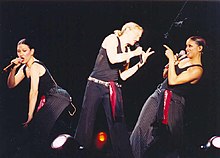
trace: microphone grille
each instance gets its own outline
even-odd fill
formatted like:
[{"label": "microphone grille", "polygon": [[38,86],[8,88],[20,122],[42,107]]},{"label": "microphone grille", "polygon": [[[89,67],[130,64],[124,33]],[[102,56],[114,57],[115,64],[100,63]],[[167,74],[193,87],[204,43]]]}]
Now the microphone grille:
[{"label": "microphone grille", "polygon": [[186,54],[185,50],[180,50],[179,55],[180,56],[185,55]]}]

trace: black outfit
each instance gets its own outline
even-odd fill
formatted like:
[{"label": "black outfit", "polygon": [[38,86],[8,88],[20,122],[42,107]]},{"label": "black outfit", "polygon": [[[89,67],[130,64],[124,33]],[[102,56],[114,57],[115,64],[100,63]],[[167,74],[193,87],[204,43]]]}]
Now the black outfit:
[{"label": "black outfit", "polygon": [[[169,150],[175,149],[172,156],[176,158],[178,157],[174,155],[179,155],[179,149],[180,151],[182,146],[183,128],[183,115],[185,103],[185,96],[189,90],[192,84],[188,83],[172,86],[168,85],[168,79],[165,79],[164,82],[159,85],[155,91],[146,101],[142,109],[137,122],[133,131],[130,137],[130,141],[135,158],[142,158],[147,156],[143,154],[149,149],[156,143],[158,139],[163,139],[159,136],[166,137],[168,139],[164,139],[167,145],[168,143],[170,146]],[[195,66],[202,66],[200,65],[193,65],[180,69],[176,64],[175,68],[177,75],[185,71],[190,67]],[[165,114],[165,101],[169,101],[169,107],[167,111],[167,117]],[[167,133],[162,131],[162,129],[166,129]],[[163,156],[165,157],[165,153]],[[158,152],[158,150],[155,151]]]},{"label": "black outfit", "polygon": [[[101,47],[98,54],[94,68],[88,79],[83,101],[80,118],[78,124],[77,129],[75,134],[75,138],[80,144],[86,148],[90,148],[93,137],[93,131],[96,114],[99,105],[101,104],[104,108],[105,113],[107,120],[111,142],[115,158],[128,158],[133,157],[132,154],[130,145],[129,138],[124,118],[123,105],[121,87],[117,82],[119,77],[119,69],[123,67],[123,63],[115,64],[111,64],[108,59],[107,54],[105,49]],[[119,44],[117,50],[118,53],[122,53],[119,39],[118,40]],[[112,90],[114,94],[110,96],[110,94]],[[114,100],[111,100],[113,96]],[[113,103],[115,106],[113,109]]]},{"label": "black outfit", "polygon": [[[29,150],[25,158],[28,157],[37,157],[42,156],[40,157],[46,158],[49,156],[45,154],[49,152],[50,141],[52,141],[50,137],[51,132],[58,118],[65,109],[67,106],[71,104],[71,98],[67,91],[57,85],[55,81],[51,75],[49,71],[43,63],[39,61],[33,61],[43,66],[46,70],[44,74],[40,77],[39,82],[38,93],[38,97],[37,102],[33,116],[33,118],[29,124],[28,125],[27,131],[28,134],[26,142],[24,149]],[[25,69],[26,65],[23,70],[24,73],[26,77],[27,77]],[[41,103],[42,99],[43,98],[45,99],[43,104]],[[29,82],[30,82],[30,78],[27,78]],[[41,108],[38,106],[42,106]]]}]

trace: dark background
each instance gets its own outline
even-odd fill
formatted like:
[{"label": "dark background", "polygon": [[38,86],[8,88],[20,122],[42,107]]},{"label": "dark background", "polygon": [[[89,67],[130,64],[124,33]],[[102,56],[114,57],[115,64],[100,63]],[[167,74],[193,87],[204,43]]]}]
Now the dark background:
[{"label": "dark background", "polygon": [[[145,101],[148,97],[155,89],[158,84],[163,81],[162,76],[162,70],[167,61],[164,52],[163,44],[168,44],[176,53],[185,48],[185,42],[188,37],[192,35],[199,35],[203,37],[207,40],[208,47],[203,55],[203,62],[205,71],[203,77],[192,92],[187,96],[187,103],[185,117],[185,134],[189,155],[196,158],[199,157],[199,147],[214,135],[220,135],[220,95],[219,91],[220,83],[220,70],[218,67],[220,60],[219,50],[220,44],[220,24],[219,20],[220,16],[220,2],[216,1],[172,1],[58,1],[0,1],[0,65],[1,71],[16,55],[16,45],[19,39],[26,37],[31,39],[35,48],[35,57],[45,63],[49,69],[59,85],[66,89],[71,95],[74,103],[77,108],[77,112],[71,119],[70,129],[74,133],[79,116],[83,95],[88,77],[92,70],[99,48],[104,37],[111,33],[116,29],[120,29],[127,21],[133,21],[144,27],[144,33],[141,39],[140,43],[146,51],[147,47],[152,47],[156,53],[150,57],[147,64],[143,67],[133,76],[123,83],[123,89],[124,107],[126,116],[126,120],[129,131],[132,130],[138,117],[140,111]],[[9,152],[11,147],[14,142],[14,137],[19,134],[22,122],[26,121],[28,102],[28,87],[24,81],[16,89],[7,89],[6,82],[8,73],[1,73],[0,90],[0,111],[1,153]],[[101,110],[97,114],[97,119],[95,131],[107,129],[105,119]],[[179,21],[183,21],[183,24],[178,26],[172,24]],[[213,155],[205,153],[206,157],[213,157]],[[168,37],[163,36],[168,32]]]}]

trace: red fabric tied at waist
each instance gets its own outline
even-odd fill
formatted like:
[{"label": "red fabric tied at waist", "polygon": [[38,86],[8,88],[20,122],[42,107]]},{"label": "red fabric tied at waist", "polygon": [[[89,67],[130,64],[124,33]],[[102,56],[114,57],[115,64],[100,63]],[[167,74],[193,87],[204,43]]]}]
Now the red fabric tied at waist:
[{"label": "red fabric tied at waist", "polygon": [[40,102],[38,108],[37,107],[37,112],[44,106],[46,101],[46,97],[44,95],[42,96],[41,97]]},{"label": "red fabric tied at waist", "polygon": [[163,114],[163,118],[162,123],[167,125],[168,123],[168,116],[170,104],[172,95],[172,92],[168,90],[165,90],[164,93],[164,99]]},{"label": "red fabric tied at waist", "polygon": [[113,119],[115,120],[115,115],[116,101],[116,90],[115,83],[112,81],[108,82],[111,84],[109,84],[110,96],[110,100],[112,112]]}]

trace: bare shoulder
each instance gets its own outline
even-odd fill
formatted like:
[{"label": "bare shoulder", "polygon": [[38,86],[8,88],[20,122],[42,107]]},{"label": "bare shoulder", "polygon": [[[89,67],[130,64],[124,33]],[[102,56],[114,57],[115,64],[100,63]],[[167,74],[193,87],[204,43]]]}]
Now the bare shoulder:
[{"label": "bare shoulder", "polygon": [[189,76],[191,76],[193,78],[195,79],[191,82],[189,83],[194,84],[195,84],[199,81],[203,74],[203,68],[200,66],[192,66],[194,67],[190,67],[187,71],[189,72]]},{"label": "bare shoulder", "polygon": [[115,34],[111,34],[107,36],[106,36],[102,43],[102,47],[105,48],[109,47],[110,46],[116,45],[117,46],[118,45],[117,36]]},{"label": "bare shoulder", "polygon": [[21,70],[24,69],[25,65],[24,63],[20,68]]},{"label": "bare shoulder", "polygon": [[46,70],[43,65],[40,64],[36,62],[34,62],[31,67],[31,71],[38,72],[40,75],[45,73]]},{"label": "bare shoulder", "polygon": [[201,76],[203,72],[203,68],[200,66],[193,66],[187,69],[189,70],[186,70],[190,72],[190,74],[194,75],[192,74],[196,75]]},{"label": "bare shoulder", "polygon": [[25,64],[24,64],[19,68],[18,73],[19,74],[23,74],[23,72],[25,69]]}]

